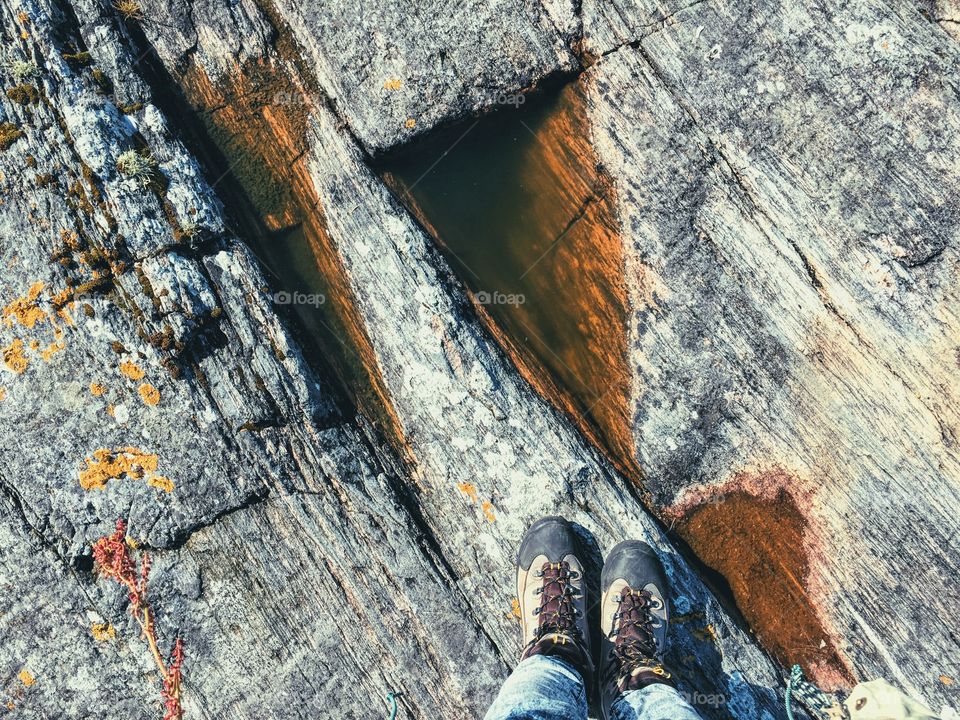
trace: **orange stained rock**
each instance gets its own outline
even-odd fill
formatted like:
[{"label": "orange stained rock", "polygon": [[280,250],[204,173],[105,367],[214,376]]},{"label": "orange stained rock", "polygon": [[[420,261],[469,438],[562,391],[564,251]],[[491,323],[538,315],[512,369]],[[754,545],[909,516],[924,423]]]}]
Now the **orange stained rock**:
[{"label": "orange stained rock", "polygon": [[5,324],[10,327],[17,323],[31,330],[37,323],[45,321],[48,317],[47,313],[39,307],[37,300],[45,285],[41,280],[31,286],[26,295],[15,299],[3,309],[2,314]]},{"label": "orange stained rock", "polygon": [[19,339],[15,339],[10,345],[3,349],[3,361],[6,367],[17,374],[22,374],[30,364],[24,352],[25,347],[23,341]]},{"label": "orange stained rock", "polygon": [[133,447],[126,447],[115,450],[102,448],[95,451],[92,457],[85,458],[87,467],[79,472],[79,481],[82,488],[86,490],[100,490],[105,488],[108,481],[125,477],[133,479],[143,479],[146,475],[154,473],[158,466],[158,455],[146,453]]},{"label": "orange stained rock", "polygon": [[29,687],[35,684],[36,680],[34,676],[28,670],[24,669],[19,672],[18,677],[25,687]]},{"label": "orange stained rock", "polygon": [[121,374],[133,380],[141,380],[145,375],[144,371],[134,362],[128,360],[120,363],[119,367]]},{"label": "orange stained rock", "polygon": [[762,644],[786,667],[797,662],[819,686],[829,690],[853,686],[855,679],[835,640],[823,625],[821,613],[808,586],[809,561],[804,550],[808,521],[790,494],[782,489],[771,497],[754,496],[741,488],[726,492],[722,502],[704,502],[685,511],[676,527],[700,559],[727,579],[739,608]]},{"label": "orange stained rock", "polygon": [[172,492],[174,488],[174,483],[168,478],[164,476],[155,476],[148,479],[148,485],[162,490],[168,493]]},{"label": "orange stained rock", "polygon": [[478,496],[476,487],[472,483],[463,482],[457,484],[457,488],[469,498],[473,502],[478,502]]},{"label": "orange stained rock", "polygon": [[104,385],[94,382],[92,382],[89,387],[91,394],[97,397],[103,396],[106,391],[106,387]]},{"label": "orange stained rock", "polygon": [[138,391],[144,403],[150,406],[156,406],[160,400],[160,392],[155,387],[148,383],[144,383],[139,386]]}]

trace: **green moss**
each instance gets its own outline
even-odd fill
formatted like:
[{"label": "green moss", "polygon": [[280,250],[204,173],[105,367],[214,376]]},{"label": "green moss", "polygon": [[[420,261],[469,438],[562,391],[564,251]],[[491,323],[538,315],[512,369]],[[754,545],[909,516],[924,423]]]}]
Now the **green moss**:
[{"label": "green moss", "polygon": [[112,93],[113,87],[113,83],[105,73],[98,68],[94,68],[91,72],[94,81],[102,93],[107,94]]},{"label": "green moss", "polygon": [[25,134],[22,130],[12,123],[4,122],[0,124],[0,151],[8,149],[15,141],[25,136]]},{"label": "green moss", "polygon": [[28,83],[22,83],[7,90],[7,95],[9,99],[23,106],[27,106],[39,102],[40,96],[36,87]]},{"label": "green moss", "polygon": [[88,66],[92,64],[92,59],[90,53],[87,51],[81,51],[74,53],[63,53],[62,56],[70,67],[76,70]]}]

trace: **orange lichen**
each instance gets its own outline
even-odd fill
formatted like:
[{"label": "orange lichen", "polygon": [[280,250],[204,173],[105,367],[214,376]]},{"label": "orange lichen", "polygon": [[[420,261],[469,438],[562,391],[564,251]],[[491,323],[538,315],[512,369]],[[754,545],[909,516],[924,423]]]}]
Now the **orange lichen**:
[{"label": "orange lichen", "polygon": [[27,669],[23,669],[18,673],[18,677],[25,687],[30,687],[34,685],[36,681],[35,677]]},{"label": "orange lichen", "polygon": [[954,684],[954,680],[950,677],[945,675],[939,675],[939,679],[941,683],[947,686],[950,686]]},{"label": "orange lichen", "polygon": [[49,361],[52,356],[65,348],[64,342],[54,341],[39,353],[44,361]]},{"label": "orange lichen", "polygon": [[476,486],[470,483],[463,482],[457,484],[457,488],[469,498],[473,502],[478,502],[478,496]]},{"label": "orange lichen", "polygon": [[5,323],[8,327],[18,323],[29,329],[33,328],[37,323],[45,321],[49,315],[39,307],[37,300],[45,285],[41,280],[31,286],[26,295],[16,298],[3,309],[2,314]]},{"label": "orange lichen", "polygon": [[511,599],[511,616],[519,620],[522,617],[520,608],[519,599],[515,597]]},{"label": "orange lichen", "polygon": [[102,448],[95,451],[92,457],[85,458],[87,467],[79,472],[79,481],[82,488],[86,490],[101,490],[105,488],[108,481],[122,478],[141,479],[157,470],[158,464],[157,455],[146,453],[131,446],[116,450]]},{"label": "orange lichen", "polygon": [[96,397],[103,396],[106,391],[106,387],[104,385],[94,382],[89,385],[90,393]]},{"label": "orange lichen", "polygon": [[383,86],[385,89],[392,90],[399,90],[402,86],[402,82],[399,78],[394,78],[386,81]]},{"label": "orange lichen", "polygon": [[493,507],[492,503],[488,501],[484,501],[481,505],[482,510],[485,518],[488,522],[492,523],[496,520],[496,516],[493,512]]},{"label": "orange lichen", "polygon": [[174,483],[169,478],[162,476],[155,476],[148,479],[148,485],[162,490],[168,493],[172,492],[174,488]]},{"label": "orange lichen", "polygon": [[102,642],[113,640],[116,636],[116,632],[113,626],[108,623],[94,623],[91,628],[91,632],[95,640]]},{"label": "orange lichen", "polygon": [[108,415],[112,417],[115,417],[115,406],[112,404],[108,404],[106,408],[105,409]]},{"label": "orange lichen", "polygon": [[409,129],[413,128],[416,124],[416,120],[413,118],[408,118],[405,122],[405,127]]},{"label": "orange lichen", "polygon": [[0,388],[0,401],[4,400],[6,397],[7,392],[5,388]]},{"label": "orange lichen", "polygon": [[144,383],[139,386],[138,391],[144,403],[150,406],[156,406],[160,400],[160,392],[152,385],[148,383]]},{"label": "orange lichen", "polygon": [[144,371],[134,362],[128,360],[120,363],[119,367],[121,374],[133,380],[141,380],[145,375]]},{"label": "orange lichen", "polygon": [[15,339],[10,345],[3,349],[3,361],[7,368],[17,374],[22,374],[29,365],[29,361],[26,357],[24,351],[25,347],[23,341],[19,339]]}]

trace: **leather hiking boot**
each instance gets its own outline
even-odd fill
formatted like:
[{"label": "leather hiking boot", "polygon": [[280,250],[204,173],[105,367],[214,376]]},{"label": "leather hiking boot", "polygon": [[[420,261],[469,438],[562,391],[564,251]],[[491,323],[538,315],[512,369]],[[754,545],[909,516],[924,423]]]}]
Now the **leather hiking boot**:
[{"label": "leather hiking boot", "polygon": [[601,612],[602,650],[600,670],[600,687],[602,718],[608,720],[613,703],[623,693],[657,683],[675,686],[672,676],[662,665],[662,657],[666,647],[669,618],[668,587],[664,571],[653,549],[641,541],[632,540],[620,543],[610,552],[601,574]]},{"label": "leather hiking boot", "polygon": [[589,643],[589,633],[586,614],[586,595],[583,576],[583,567],[577,538],[569,522],[561,517],[545,517],[533,524],[525,534],[518,553],[517,592],[520,610],[524,647],[521,660],[537,654],[562,658],[579,670],[588,688],[594,670]]}]

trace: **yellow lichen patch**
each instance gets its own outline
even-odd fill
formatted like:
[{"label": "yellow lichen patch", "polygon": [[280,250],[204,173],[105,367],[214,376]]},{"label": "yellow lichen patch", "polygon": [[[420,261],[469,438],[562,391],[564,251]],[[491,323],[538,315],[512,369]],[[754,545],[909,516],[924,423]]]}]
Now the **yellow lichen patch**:
[{"label": "yellow lichen patch", "polygon": [[388,90],[399,90],[402,86],[402,81],[397,78],[393,78],[386,81],[383,87]]},{"label": "yellow lichen patch", "polygon": [[157,470],[158,460],[157,455],[146,453],[131,446],[117,450],[102,448],[95,451],[92,457],[85,458],[87,467],[79,472],[79,481],[82,488],[86,490],[100,490],[105,488],[108,481],[122,478],[141,479]]},{"label": "yellow lichen patch", "polygon": [[408,118],[405,122],[405,127],[409,129],[413,128],[416,124],[416,120],[413,118]]},{"label": "yellow lichen patch", "polygon": [[106,391],[106,387],[104,385],[94,382],[89,385],[90,393],[96,397],[102,397]]},{"label": "yellow lichen patch", "polygon": [[521,610],[518,598],[512,598],[511,603],[511,616],[517,619],[521,619]]},{"label": "yellow lichen patch", "polygon": [[112,404],[108,404],[105,410],[106,410],[107,414],[112,417],[115,417],[115,406]]},{"label": "yellow lichen patch", "polygon": [[488,522],[492,523],[496,520],[496,516],[493,512],[493,507],[492,503],[488,501],[484,501],[481,506],[484,516]]},{"label": "yellow lichen patch", "polygon": [[939,679],[941,683],[947,686],[950,686],[954,684],[954,680],[950,677],[945,675],[939,675]]},{"label": "yellow lichen patch", "polygon": [[24,353],[24,344],[22,340],[16,339],[10,345],[3,349],[3,361],[6,367],[17,374],[22,374],[28,366],[29,362]]},{"label": "yellow lichen patch", "polygon": [[458,483],[457,488],[463,493],[473,502],[478,502],[478,496],[476,488],[473,484],[464,482],[462,483]]},{"label": "yellow lichen patch", "polygon": [[2,314],[6,326],[13,326],[16,322],[27,328],[31,329],[39,322],[45,321],[48,317],[47,313],[38,306],[37,299],[45,286],[41,280],[31,286],[26,295],[15,299],[3,309]]},{"label": "yellow lichen patch", "polygon": [[5,388],[0,388],[0,401],[4,400],[6,397],[7,392]]},{"label": "yellow lichen patch", "polygon": [[164,476],[154,476],[148,480],[148,485],[162,490],[168,493],[172,492],[174,488],[174,483],[168,478]]},{"label": "yellow lichen patch", "polygon": [[134,362],[128,360],[120,363],[120,373],[133,380],[141,380],[145,375],[144,371]]},{"label": "yellow lichen patch", "polygon": [[144,403],[150,406],[154,406],[158,404],[160,400],[160,392],[152,385],[148,383],[144,383],[139,386],[138,391]]},{"label": "yellow lichen patch", "polygon": [[717,645],[718,640],[715,628],[712,624],[707,624],[703,629],[693,629],[692,634],[698,639],[705,642],[710,642]]},{"label": "yellow lichen patch", "polygon": [[18,677],[25,687],[29,687],[35,684],[36,680],[34,676],[28,670],[24,669],[19,672]]},{"label": "yellow lichen patch", "polygon": [[54,354],[63,350],[65,346],[63,342],[54,341],[39,353],[44,361],[49,361]]},{"label": "yellow lichen patch", "polygon": [[108,623],[94,623],[90,629],[95,640],[103,642],[113,640],[116,635],[115,629]]}]

